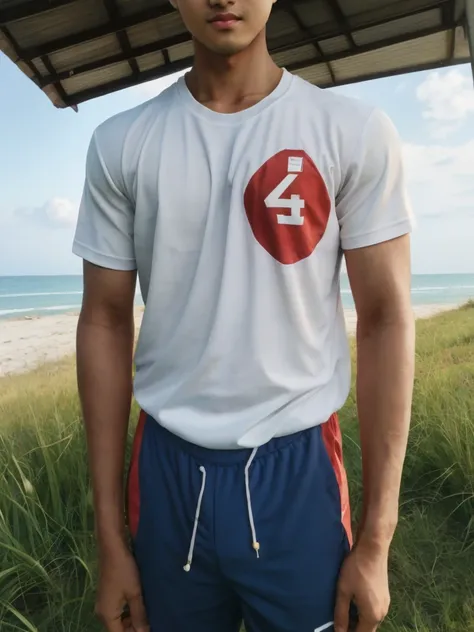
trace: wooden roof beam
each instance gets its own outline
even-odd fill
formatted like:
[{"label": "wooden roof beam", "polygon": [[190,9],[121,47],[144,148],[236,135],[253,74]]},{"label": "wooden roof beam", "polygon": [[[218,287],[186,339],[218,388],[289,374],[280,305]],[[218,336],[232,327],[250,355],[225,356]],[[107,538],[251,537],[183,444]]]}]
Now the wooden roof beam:
[{"label": "wooden roof beam", "polygon": [[[83,43],[87,41],[97,39],[158,18],[171,14],[175,11],[168,2],[166,5],[150,8],[133,15],[112,20],[105,24],[57,39],[37,46],[25,47],[21,48],[21,61],[31,60],[55,53],[60,51]],[[318,39],[325,39],[342,34],[353,39],[352,32],[346,23],[342,24],[338,22],[338,28],[319,34]],[[398,18],[426,11],[426,7],[422,10],[408,11],[402,15],[398,15],[394,18],[386,18],[382,20],[371,20],[369,25],[365,25],[357,29],[384,24]],[[281,0],[275,5],[277,10],[287,10],[292,7],[293,0]],[[436,0],[435,5],[445,4],[448,0]],[[334,0],[326,0],[331,2]]]},{"label": "wooden roof beam", "polygon": [[41,14],[78,1],[79,0],[27,0],[29,1],[19,2],[8,7],[0,8],[0,25],[4,25],[15,21]]},{"label": "wooden roof beam", "polygon": [[[76,33],[34,46],[27,46],[22,48],[22,60],[33,59],[38,58],[44,55],[50,55],[83,43],[109,35],[114,34],[132,27],[175,13],[175,10],[169,2],[164,5],[149,8],[135,14],[125,17],[117,17],[104,24]],[[293,0],[281,0],[277,4],[275,10],[285,10],[292,5]]]},{"label": "wooden roof beam", "polygon": [[384,40],[358,46],[356,55],[352,50],[328,55],[323,59],[317,57],[312,60],[307,60],[303,62],[296,62],[285,67],[291,72],[295,72],[320,63],[325,63],[338,61],[349,58],[354,57],[360,54],[377,51],[391,46],[396,45],[430,36],[450,29],[451,25],[444,25],[423,29],[414,33],[395,36]]},{"label": "wooden roof beam", "polygon": [[49,55],[80,44],[125,30],[128,28],[159,18],[174,12],[172,5],[168,4],[145,10],[127,17],[120,17],[101,25],[42,44],[36,46],[26,47],[22,48],[23,59],[33,59],[45,55]]},{"label": "wooden roof beam", "polygon": [[348,20],[340,6],[339,0],[326,0],[335,18],[341,29],[344,33],[348,41],[350,46],[353,51],[357,49],[357,45],[353,37],[351,28]]},{"label": "wooden roof beam", "polygon": [[129,61],[132,58],[136,59],[153,52],[161,52],[164,54],[167,49],[177,45],[189,42],[191,38],[187,32],[175,36],[140,46],[131,48],[129,52],[122,52],[93,61],[79,65],[69,69],[45,76],[40,79],[40,87],[44,87],[58,81],[62,81],[72,77],[90,72],[125,61]]},{"label": "wooden roof beam", "polygon": [[[288,10],[290,14],[296,23],[301,32],[303,32],[311,42],[319,56],[323,59],[324,57],[324,53],[317,39],[313,37],[310,31],[305,25],[299,15],[296,9],[293,4]],[[336,82],[336,78],[332,67],[330,63],[327,63],[327,67],[334,84]]]},{"label": "wooden roof beam", "polygon": [[[147,54],[161,51],[165,56],[165,51],[171,47],[192,41],[189,32],[185,32],[165,39],[159,40],[140,46],[132,48],[126,54],[123,50],[119,53],[86,63],[52,74],[38,78],[37,82],[42,88],[56,82],[118,63],[127,61],[131,58],[138,58]],[[335,36],[338,33],[325,33],[316,36],[309,34],[303,39],[288,38],[284,43],[272,47],[272,53],[279,53],[307,45],[314,45],[321,57],[320,62],[327,63],[328,58],[321,49],[320,42]],[[384,19],[372,26],[379,26],[388,23],[393,20]],[[427,9],[418,9],[410,14],[413,15],[425,12]],[[454,22],[446,21],[446,28]],[[17,51],[21,59],[24,51]],[[360,29],[355,29],[355,33]]]},{"label": "wooden roof beam", "polygon": [[[68,98],[68,104],[80,103],[122,89],[154,79],[160,78],[187,68],[193,64],[193,56],[141,72],[137,78],[126,77],[100,86],[72,94]],[[358,47],[358,53],[372,52],[393,45],[402,43],[435,34],[446,29],[445,25],[434,28],[426,29],[408,36],[407,35],[399,36],[380,42],[372,43]],[[352,50],[329,55],[327,55],[322,59],[318,57],[285,66],[292,73],[315,64],[333,62],[355,56]],[[377,75],[377,77],[389,76],[396,73],[394,70],[384,74]],[[347,80],[337,81],[336,85],[347,84]],[[433,67],[442,67],[442,63],[437,62]],[[410,71],[403,68],[399,74]],[[271,50],[272,54],[277,50]]]},{"label": "wooden roof beam", "polygon": [[66,105],[78,104],[85,101],[102,96],[104,96],[116,91],[141,84],[151,80],[161,78],[186,69],[192,65],[193,59],[192,56],[141,72],[135,77],[131,76],[121,78],[94,88],[87,89],[69,96]]},{"label": "wooden roof beam", "polygon": [[[126,54],[128,63],[133,74],[139,74],[140,70],[136,59],[132,52],[132,48],[126,30],[121,30],[116,32],[116,36],[122,51],[125,56]],[[103,0],[107,13],[111,22],[113,22],[120,19],[120,13],[115,0]]]}]

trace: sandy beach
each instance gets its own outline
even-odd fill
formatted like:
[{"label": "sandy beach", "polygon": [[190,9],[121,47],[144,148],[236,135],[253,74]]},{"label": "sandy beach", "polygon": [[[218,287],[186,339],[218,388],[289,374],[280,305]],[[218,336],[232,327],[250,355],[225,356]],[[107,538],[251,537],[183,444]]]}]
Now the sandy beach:
[{"label": "sandy beach", "polygon": [[[78,313],[68,313],[52,316],[0,321],[0,376],[24,372],[31,370],[44,363],[54,361],[74,353]],[[425,318],[446,310],[456,307],[451,305],[424,305],[414,307],[415,318]],[[356,315],[354,310],[346,310],[346,316],[347,330],[350,336],[355,332],[356,324]],[[139,329],[143,311],[139,308],[136,312],[136,324]]]}]

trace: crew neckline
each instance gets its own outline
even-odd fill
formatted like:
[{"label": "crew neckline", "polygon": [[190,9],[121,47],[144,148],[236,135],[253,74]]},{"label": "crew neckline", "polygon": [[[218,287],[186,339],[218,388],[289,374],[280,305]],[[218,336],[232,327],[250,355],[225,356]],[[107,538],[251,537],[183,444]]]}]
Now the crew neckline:
[{"label": "crew neckline", "polygon": [[272,92],[257,103],[243,110],[233,113],[223,113],[214,111],[196,100],[190,91],[186,83],[184,75],[179,78],[176,84],[179,96],[185,106],[192,110],[195,114],[208,120],[214,123],[231,125],[241,123],[255,116],[285,95],[293,83],[294,76],[284,68],[282,76],[277,86]]}]

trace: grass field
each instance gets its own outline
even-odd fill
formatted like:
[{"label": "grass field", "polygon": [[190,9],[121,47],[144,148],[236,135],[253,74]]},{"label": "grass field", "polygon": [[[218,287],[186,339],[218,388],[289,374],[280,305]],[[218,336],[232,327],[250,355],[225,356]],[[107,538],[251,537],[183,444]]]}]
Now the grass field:
[{"label": "grass field", "polygon": [[[92,531],[92,510],[83,437],[76,391],[73,360],[66,360],[33,373],[0,379],[0,631],[23,630],[46,632],[92,632],[99,629],[92,615],[96,569]],[[464,308],[418,323],[417,368],[412,429],[405,471],[401,504],[401,520],[392,551],[391,574],[393,605],[390,618],[381,628],[387,632],[474,632],[474,303]],[[355,513],[360,505],[360,451],[358,447],[355,402],[352,394],[341,415],[345,437],[345,449]]]}]

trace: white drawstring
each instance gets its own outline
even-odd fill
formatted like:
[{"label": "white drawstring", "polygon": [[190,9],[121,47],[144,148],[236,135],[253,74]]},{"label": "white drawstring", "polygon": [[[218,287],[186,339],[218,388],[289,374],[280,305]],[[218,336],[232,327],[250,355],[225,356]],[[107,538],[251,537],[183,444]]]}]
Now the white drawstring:
[{"label": "white drawstring", "polygon": [[206,481],[206,469],[202,466],[199,468],[202,474],[202,482],[195,515],[193,531],[186,565],[185,564],[184,569],[187,573],[191,570],[197,531],[202,501],[205,489]]},{"label": "white drawstring", "polygon": [[[258,559],[259,557],[260,544],[257,539],[252,508],[249,479],[249,470],[259,448],[254,448],[246,464],[244,473],[247,507],[249,521],[252,538],[252,546],[255,551]],[[197,504],[191,541],[186,565],[183,567],[185,572],[189,572],[191,570],[198,526],[202,502],[206,484],[206,469],[201,465],[199,469],[202,474],[202,482]]]},{"label": "white drawstring", "polygon": [[246,495],[248,515],[252,537],[252,546],[256,553],[258,559],[259,557],[260,544],[257,539],[256,532],[253,515],[251,499],[249,480],[249,469],[256,455],[258,448],[254,448],[249,458],[245,467],[245,481]]}]

